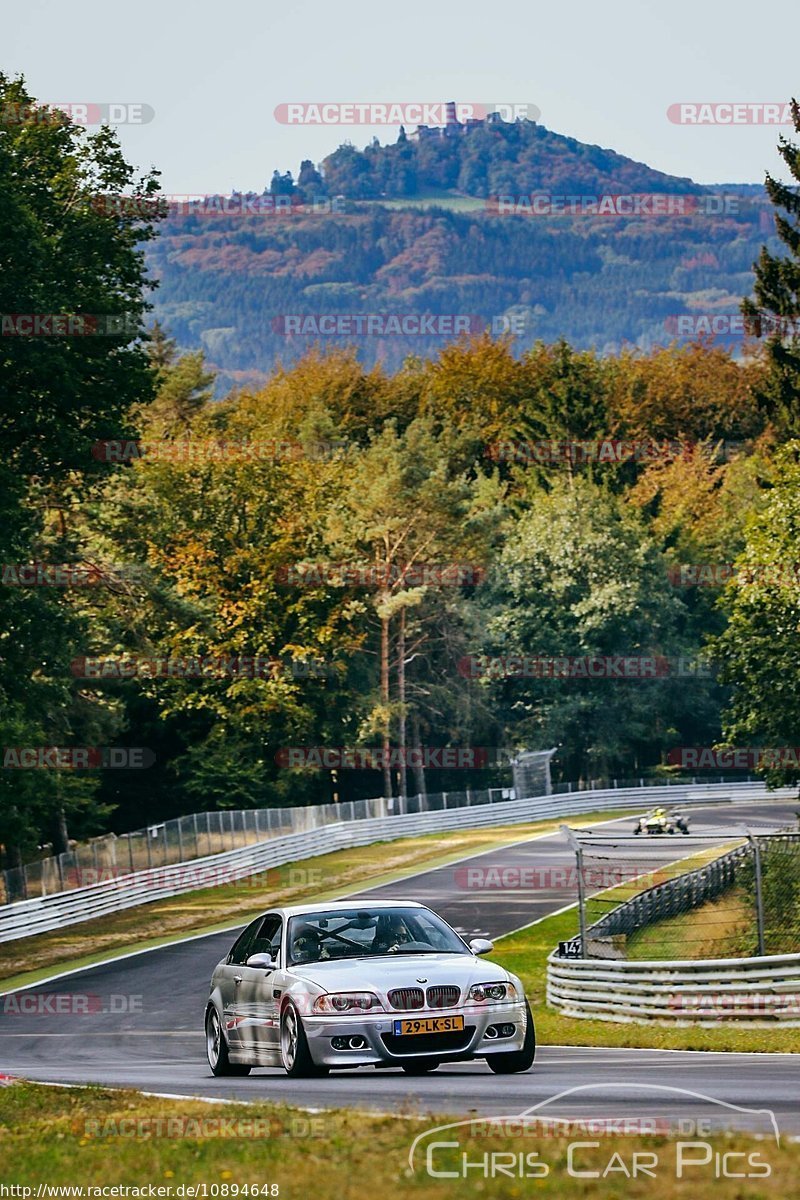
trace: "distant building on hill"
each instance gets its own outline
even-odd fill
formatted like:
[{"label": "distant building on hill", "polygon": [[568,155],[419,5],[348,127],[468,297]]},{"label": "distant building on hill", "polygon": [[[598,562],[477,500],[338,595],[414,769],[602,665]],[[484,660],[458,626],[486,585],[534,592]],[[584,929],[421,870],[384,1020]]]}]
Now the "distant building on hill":
[{"label": "distant building on hill", "polygon": [[448,101],[446,105],[445,125],[441,126],[418,125],[416,129],[410,136],[420,141],[424,140],[449,138],[461,136],[475,129],[502,121],[500,114],[496,112],[489,113],[486,117],[468,118],[463,122],[458,121],[456,101]]}]

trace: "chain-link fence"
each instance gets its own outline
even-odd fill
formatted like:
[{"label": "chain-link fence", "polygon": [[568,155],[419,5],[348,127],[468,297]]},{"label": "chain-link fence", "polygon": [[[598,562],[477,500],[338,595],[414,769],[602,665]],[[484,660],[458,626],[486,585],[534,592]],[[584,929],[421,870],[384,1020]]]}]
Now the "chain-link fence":
[{"label": "chain-link fence", "polygon": [[561,944],[562,956],[627,959],[633,961],[729,958],[744,958],[761,954],[788,954],[800,951],[800,826],[795,830],[734,836],[721,852],[718,834],[687,835],[677,827],[656,837],[585,835],[570,830],[570,839],[576,855],[578,901],[575,938]]}]

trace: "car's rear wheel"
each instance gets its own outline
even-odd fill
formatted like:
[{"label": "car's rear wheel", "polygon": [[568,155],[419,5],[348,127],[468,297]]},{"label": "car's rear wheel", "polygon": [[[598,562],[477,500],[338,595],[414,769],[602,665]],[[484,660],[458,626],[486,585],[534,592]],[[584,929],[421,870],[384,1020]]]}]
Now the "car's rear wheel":
[{"label": "car's rear wheel", "polygon": [[405,1062],[401,1064],[402,1070],[409,1075],[421,1075],[426,1074],[436,1069],[440,1066],[440,1060],[432,1058],[428,1059],[418,1059],[411,1061]]},{"label": "car's rear wheel", "polygon": [[280,1047],[282,1063],[287,1074],[294,1078],[304,1078],[328,1074],[328,1068],[318,1066],[313,1062],[304,1028],[299,1014],[293,1004],[289,1003],[285,1007],[281,1016],[280,1031]]},{"label": "car's rear wheel", "polygon": [[215,1008],[211,1006],[206,1015],[206,1034],[207,1054],[209,1065],[214,1076],[247,1076],[252,1068],[248,1065],[230,1062],[228,1047],[224,1034],[219,1016]]},{"label": "car's rear wheel", "polygon": [[498,1074],[515,1073],[527,1071],[533,1065],[536,1047],[534,1022],[529,1005],[526,1000],[526,1014],[527,1020],[525,1037],[523,1047],[519,1052],[509,1052],[491,1055],[487,1055],[486,1060],[491,1070]]}]

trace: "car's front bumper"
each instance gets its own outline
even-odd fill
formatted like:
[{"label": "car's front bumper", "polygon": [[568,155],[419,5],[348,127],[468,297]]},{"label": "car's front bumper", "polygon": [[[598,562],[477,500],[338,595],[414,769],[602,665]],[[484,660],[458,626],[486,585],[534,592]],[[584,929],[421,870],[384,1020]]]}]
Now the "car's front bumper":
[{"label": "car's front bumper", "polygon": [[[489,1054],[520,1051],[523,1046],[526,1029],[526,1009],[524,999],[510,1003],[484,1004],[446,1009],[405,1012],[390,1011],[349,1017],[302,1016],[312,1060],[319,1066],[343,1068],[374,1064],[400,1065],[416,1058],[435,1058],[444,1061],[454,1061],[484,1057]],[[464,1028],[462,1034],[407,1035],[399,1039],[394,1033],[394,1021],[402,1019],[424,1017],[447,1017],[463,1016]],[[334,1039],[348,1041],[352,1038],[363,1038],[365,1045],[361,1048],[335,1048]],[[490,1027],[503,1025],[515,1027],[512,1036],[492,1037]]]}]

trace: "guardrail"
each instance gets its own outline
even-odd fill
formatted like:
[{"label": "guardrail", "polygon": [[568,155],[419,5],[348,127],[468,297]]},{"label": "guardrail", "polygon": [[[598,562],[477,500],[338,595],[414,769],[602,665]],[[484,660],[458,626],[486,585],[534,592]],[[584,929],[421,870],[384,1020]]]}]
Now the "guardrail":
[{"label": "guardrail", "polygon": [[800,954],[766,956],[742,959],[639,961],[561,959],[554,952],[547,961],[547,1002],[566,1016],[629,1023],[656,1021],[660,1023],[718,1025],[722,1021],[743,1020],[753,1024],[800,1026]]},{"label": "guardrail", "polygon": [[[644,809],[665,794],[662,786],[627,789],[609,789],[537,797],[489,804],[485,793],[469,797],[474,802],[423,813],[397,813],[396,801],[378,800],[361,802],[368,816],[342,821],[342,805],[318,806],[326,820],[315,828],[184,863],[121,875],[78,889],[29,899],[0,907],[0,943],[69,926],[117,911],[207,887],[243,879],[264,870],[342,849],[408,836],[493,825],[515,824],[609,809]],[[796,788],[768,793],[763,784],[672,785],[670,791],[675,803],[743,801],[795,797]]]}]

